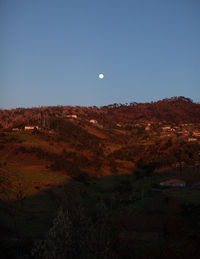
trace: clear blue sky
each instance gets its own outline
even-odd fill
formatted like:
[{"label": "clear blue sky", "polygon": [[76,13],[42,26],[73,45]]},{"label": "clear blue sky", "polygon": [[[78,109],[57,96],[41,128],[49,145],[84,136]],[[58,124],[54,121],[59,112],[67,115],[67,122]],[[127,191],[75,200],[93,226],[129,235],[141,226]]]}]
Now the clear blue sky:
[{"label": "clear blue sky", "polygon": [[[116,103],[155,101],[162,98],[182,95],[191,98],[195,101],[200,102],[200,0],[75,0],[0,0],[0,108],[28,107],[52,105],[102,105]],[[104,73],[105,77],[101,80],[97,78],[98,73]]]}]

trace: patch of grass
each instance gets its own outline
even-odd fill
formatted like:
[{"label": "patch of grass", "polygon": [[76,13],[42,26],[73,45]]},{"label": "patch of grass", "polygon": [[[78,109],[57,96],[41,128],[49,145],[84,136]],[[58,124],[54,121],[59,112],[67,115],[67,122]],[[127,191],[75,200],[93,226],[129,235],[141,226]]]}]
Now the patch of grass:
[{"label": "patch of grass", "polygon": [[10,229],[14,234],[17,229],[17,235],[29,236],[35,238],[41,238],[48,230],[52,225],[54,217],[55,218],[58,207],[58,203],[52,197],[45,193],[40,193],[40,194],[28,197],[24,200],[22,204],[19,204],[19,200],[11,203],[0,203],[0,220],[2,225]]},{"label": "patch of grass", "polygon": [[13,200],[17,199],[17,195],[21,194],[22,195],[26,197],[30,195],[34,195],[41,191],[42,190],[55,186],[62,184],[63,184],[69,179],[67,175],[55,172],[51,172],[51,171],[38,169],[37,166],[33,169],[25,168],[17,168],[19,169],[10,168],[8,169],[8,173],[2,173],[1,178],[4,183],[6,179],[6,187],[5,192],[0,192],[0,197],[3,201],[6,200]]},{"label": "patch of grass", "polygon": [[55,183],[55,185],[61,183],[67,179],[67,177],[66,175],[53,172],[49,171],[45,171],[34,169],[25,169],[19,168],[21,169],[12,169],[10,170],[12,174],[13,172],[13,178],[19,181],[28,182],[36,181],[37,182],[47,182],[49,181]]},{"label": "patch of grass", "polygon": [[24,131],[18,131],[20,132],[9,133],[14,136],[15,136],[15,138],[19,141],[23,142],[38,143],[39,145],[40,141],[39,139],[37,139],[33,134],[32,136],[32,132]]},{"label": "patch of grass", "polygon": [[114,176],[110,176],[106,177],[103,177],[96,180],[98,181],[95,181],[95,190],[98,192],[103,193],[107,193],[112,192],[117,185],[118,183],[118,178]]},{"label": "patch of grass", "polygon": [[185,189],[181,189],[179,190],[170,192],[170,194],[176,197],[182,204],[189,205],[200,205],[200,192],[199,190]]},{"label": "patch of grass", "polygon": [[148,256],[146,257],[149,258],[149,253],[148,255],[149,251],[152,255],[152,253],[157,256],[159,256],[161,251],[160,245],[157,242],[155,243],[146,244],[145,242],[141,243],[135,244],[134,250],[135,256],[140,258],[142,256],[144,259],[144,256]]},{"label": "patch of grass", "polygon": [[143,213],[147,212],[150,205],[153,200],[153,198],[151,197],[143,197],[145,198],[141,198],[136,201],[133,203],[132,204],[130,207],[134,213]]}]

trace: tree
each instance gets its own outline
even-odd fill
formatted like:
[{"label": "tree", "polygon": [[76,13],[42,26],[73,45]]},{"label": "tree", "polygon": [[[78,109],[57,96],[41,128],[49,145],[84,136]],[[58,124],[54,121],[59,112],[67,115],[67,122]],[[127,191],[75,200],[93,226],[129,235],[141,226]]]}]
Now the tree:
[{"label": "tree", "polygon": [[81,196],[82,194],[76,189],[69,186],[66,186],[64,199],[61,207],[54,222],[53,227],[49,231],[45,240],[37,244],[36,245],[33,251],[34,258],[47,258],[51,259],[64,258],[75,259],[73,258],[88,259],[99,259],[103,258],[108,259],[118,259],[117,255],[112,252],[110,245],[109,235],[107,232],[106,222],[100,219],[93,222],[90,217],[86,214],[85,208]]},{"label": "tree", "polygon": [[151,163],[145,162],[143,158],[141,158],[141,160],[140,158],[136,164],[136,168],[133,172],[136,176],[137,179],[145,177],[150,177],[153,173],[156,168],[156,163],[154,162],[149,162]]}]

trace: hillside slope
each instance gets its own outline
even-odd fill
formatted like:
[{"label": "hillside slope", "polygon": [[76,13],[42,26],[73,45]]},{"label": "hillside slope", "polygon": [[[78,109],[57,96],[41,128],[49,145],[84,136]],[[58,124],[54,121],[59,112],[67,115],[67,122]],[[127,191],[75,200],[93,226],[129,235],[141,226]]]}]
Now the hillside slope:
[{"label": "hillside slope", "polygon": [[0,128],[24,127],[27,124],[36,124],[42,127],[50,128],[51,120],[53,118],[63,118],[73,114],[78,116],[78,119],[83,119],[88,121],[92,119],[98,121],[102,125],[110,125],[119,123],[122,124],[131,124],[145,122],[157,122],[180,123],[196,123],[200,122],[200,104],[194,103],[191,99],[183,97],[175,97],[168,99],[164,99],[160,101],[149,103],[132,103],[124,105],[125,104],[115,104],[104,106],[99,108],[95,106],[91,107],[69,106],[62,106],[31,108],[20,108],[8,110],[0,110]]}]

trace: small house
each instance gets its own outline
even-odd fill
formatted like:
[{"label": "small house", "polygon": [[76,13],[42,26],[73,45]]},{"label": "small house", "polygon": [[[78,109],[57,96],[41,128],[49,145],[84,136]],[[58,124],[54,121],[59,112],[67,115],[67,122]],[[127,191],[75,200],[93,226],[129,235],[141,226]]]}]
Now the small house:
[{"label": "small house", "polygon": [[122,125],[118,123],[115,125],[118,127],[122,127]]},{"label": "small house", "polygon": [[193,142],[197,141],[197,139],[192,137],[190,138],[188,138],[188,142]]},{"label": "small house", "polygon": [[160,183],[160,186],[165,187],[185,187],[186,185],[186,184],[183,180],[177,179],[171,179]]},{"label": "small house", "polygon": [[20,130],[19,128],[12,128],[12,131],[16,132]]},{"label": "small house", "polygon": [[37,129],[38,131],[39,127],[34,125],[32,126],[26,126],[25,125],[24,130],[32,130]]},{"label": "small house", "polygon": [[71,114],[66,116],[67,118],[71,118],[76,119],[78,116],[75,114]]},{"label": "small house", "polygon": [[163,132],[164,131],[168,131],[171,130],[171,126],[166,126],[162,127]]},{"label": "small house", "polygon": [[90,123],[94,124],[98,124],[97,120],[92,119],[91,118]]}]

